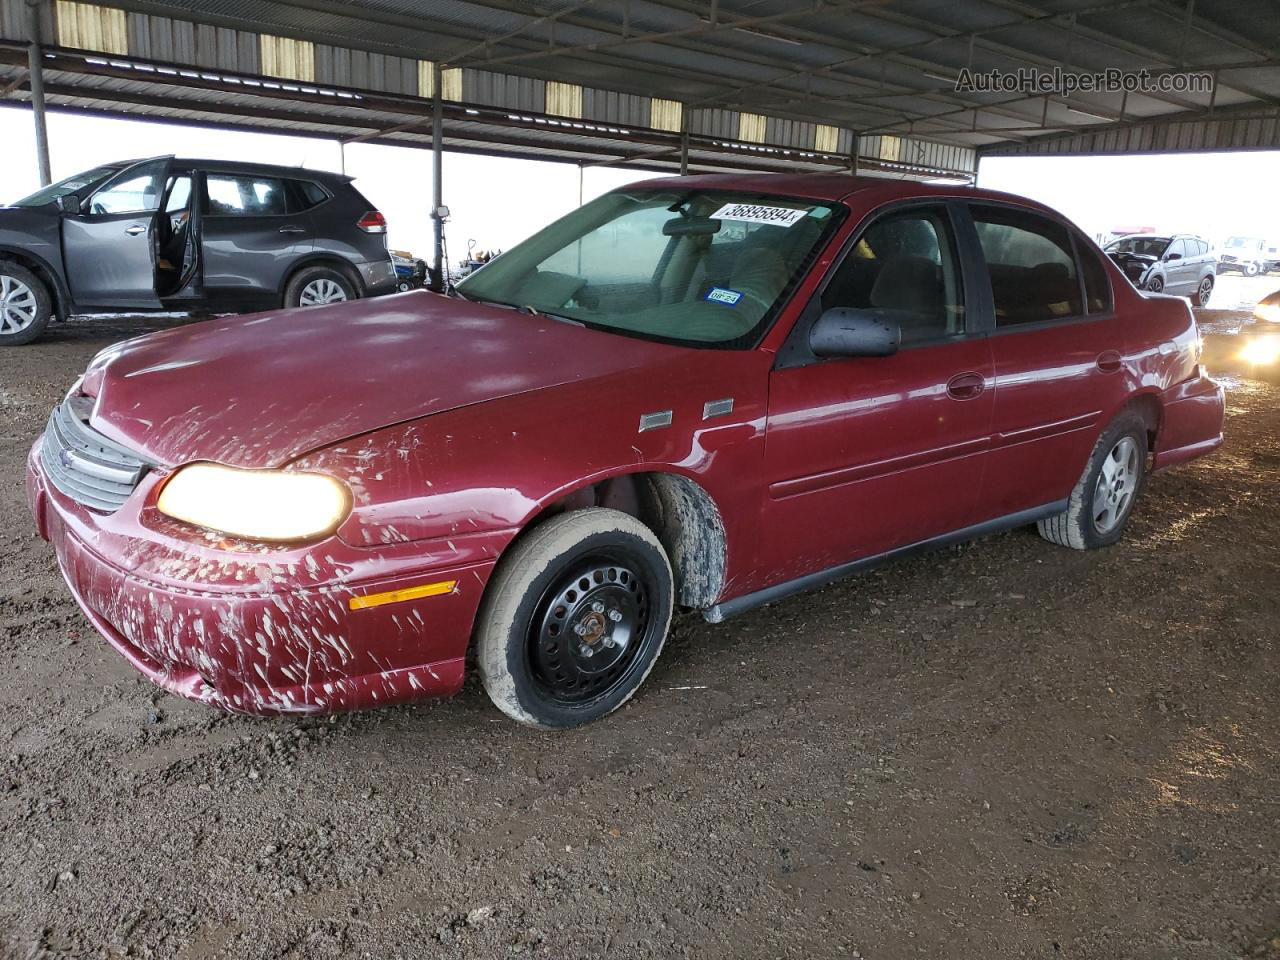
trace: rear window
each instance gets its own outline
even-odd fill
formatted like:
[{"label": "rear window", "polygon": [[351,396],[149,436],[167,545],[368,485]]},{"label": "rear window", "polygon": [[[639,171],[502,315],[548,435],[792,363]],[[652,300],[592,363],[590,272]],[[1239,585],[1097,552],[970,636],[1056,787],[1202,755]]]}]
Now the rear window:
[{"label": "rear window", "polygon": [[1109,312],[1112,308],[1112,298],[1110,282],[1104,265],[1092,245],[1077,234],[1075,241],[1085,285],[1087,312],[1091,314]]}]

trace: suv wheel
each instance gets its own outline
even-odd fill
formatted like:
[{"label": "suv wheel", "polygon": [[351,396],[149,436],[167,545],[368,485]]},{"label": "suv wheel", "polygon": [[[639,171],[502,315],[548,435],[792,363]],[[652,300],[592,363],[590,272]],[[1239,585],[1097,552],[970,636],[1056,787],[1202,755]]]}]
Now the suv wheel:
[{"label": "suv wheel", "polygon": [[0,346],[29,344],[43,333],[52,315],[52,299],[47,288],[32,272],[17,264],[9,261],[0,261]]},{"label": "suv wheel", "polygon": [[1072,491],[1067,508],[1063,513],[1038,521],[1039,534],[1051,542],[1079,550],[1109,546],[1120,539],[1145,479],[1147,455],[1147,425],[1137,413],[1126,411],[1114,421],[1098,440],[1082,475]]},{"label": "suv wheel", "polygon": [[1160,293],[1163,291],[1164,283],[1163,278],[1159,276],[1152,277],[1146,285],[1146,289],[1151,292]]},{"label": "suv wheel", "polygon": [[610,509],[592,508],[564,513],[533,528],[501,561],[487,590],[477,623],[477,656],[481,677],[491,699],[505,714],[522,723],[546,729],[573,727],[601,718],[623,705],[647,677],[664,645],[673,610],[673,575],[666,553],[652,531],[630,515]]},{"label": "suv wheel", "polygon": [[1206,275],[1200,282],[1195,297],[1195,306],[1204,307],[1208,305],[1214,286],[1214,278],[1210,275]]},{"label": "suv wheel", "polygon": [[302,269],[295,274],[286,288],[284,302],[285,308],[305,307],[325,305],[357,299],[358,295],[350,279],[337,269],[325,266],[315,266]]}]

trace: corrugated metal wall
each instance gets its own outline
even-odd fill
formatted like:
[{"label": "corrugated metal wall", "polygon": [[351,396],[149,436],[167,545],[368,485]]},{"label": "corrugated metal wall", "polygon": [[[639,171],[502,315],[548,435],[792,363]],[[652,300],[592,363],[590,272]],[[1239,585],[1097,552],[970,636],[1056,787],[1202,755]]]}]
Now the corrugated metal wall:
[{"label": "corrugated metal wall", "polygon": [[[430,62],[327,44],[312,44],[253,32],[214,27],[171,18],[130,12],[125,19],[127,42],[111,41],[127,50],[119,55],[251,75],[272,74],[318,84],[411,96],[430,95]],[[691,135],[738,143],[850,156],[853,140],[850,130],[801,121],[757,116],[719,108],[685,109],[678,103],[587,87],[562,92],[559,112],[599,124],[678,132],[683,121]],[[441,91],[446,100],[539,114],[548,113],[547,82],[472,68],[454,69],[446,71]],[[956,171],[973,171],[973,150],[901,138],[897,139],[900,162]],[[26,39],[24,0],[0,0],[0,37],[21,41]],[[52,4],[45,4],[43,33],[47,42],[58,35]],[[862,156],[881,158],[882,137],[863,137]],[[119,21],[119,12],[106,5],[92,5],[104,15]]]},{"label": "corrugated metal wall", "polygon": [[1021,144],[1002,144],[978,150],[982,156],[1036,155],[1119,154],[1280,148],[1280,113],[1269,116],[1256,115],[1189,121],[1158,121],[1117,129],[1107,129],[1058,137],[1045,138]]}]

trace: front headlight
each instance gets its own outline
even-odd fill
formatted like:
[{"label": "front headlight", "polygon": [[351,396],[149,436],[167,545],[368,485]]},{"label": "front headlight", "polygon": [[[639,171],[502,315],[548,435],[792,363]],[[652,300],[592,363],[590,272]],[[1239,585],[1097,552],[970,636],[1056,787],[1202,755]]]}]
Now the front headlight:
[{"label": "front headlight", "polygon": [[206,463],[197,463],[179,469],[162,488],[157,505],[161,512],[173,518],[245,539],[269,541],[291,541],[315,538],[333,532],[351,511],[351,498],[346,485],[324,474],[270,470],[247,470]]}]

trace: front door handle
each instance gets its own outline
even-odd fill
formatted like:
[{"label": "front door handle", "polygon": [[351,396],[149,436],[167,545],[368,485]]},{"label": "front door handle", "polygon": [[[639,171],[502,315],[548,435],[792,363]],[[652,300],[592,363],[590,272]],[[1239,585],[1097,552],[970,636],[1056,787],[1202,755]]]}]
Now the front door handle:
[{"label": "front door handle", "polygon": [[305,232],[305,228],[298,226],[286,226],[280,228],[278,232],[282,234],[299,234]]},{"label": "front door handle", "polygon": [[126,234],[133,236],[137,236],[147,231],[147,226],[140,224],[134,224],[125,229]]},{"label": "front door handle", "polygon": [[976,398],[985,391],[986,380],[980,373],[966,372],[952,377],[947,383],[947,393],[954,400],[967,400]]},{"label": "front door handle", "polygon": [[1122,359],[1119,351],[1109,350],[1099,354],[1096,363],[1097,367],[1101,372],[1108,373],[1118,372],[1122,366]]}]

